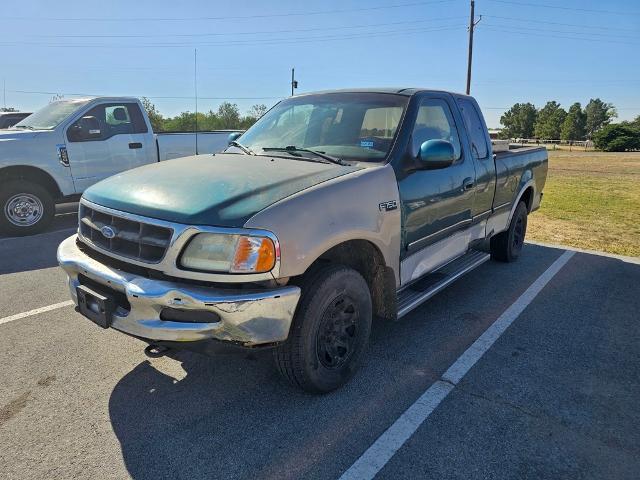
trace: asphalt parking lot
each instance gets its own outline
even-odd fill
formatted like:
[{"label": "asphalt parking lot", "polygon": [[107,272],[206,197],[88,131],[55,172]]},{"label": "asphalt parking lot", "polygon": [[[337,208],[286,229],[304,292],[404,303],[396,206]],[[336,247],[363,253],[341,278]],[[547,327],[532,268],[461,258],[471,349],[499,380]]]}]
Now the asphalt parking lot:
[{"label": "asphalt parking lot", "polygon": [[[39,313],[20,314],[70,300],[63,273],[55,264],[55,247],[73,231],[75,215],[59,216],[50,232],[29,238],[0,238],[0,335],[4,347],[0,352],[0,477],[8,479],[79,478],[319,478],[490,478],[637,478],[640,467],[640,313],[640,261],[578,252],[572,255],[559,248],[528,244],[517,264],[486,263],[396,323],[375,323],[367,361],[354,380],[341,390],[325,396],[312,396],[294,390],[278,377],[268,352],[208,358],[185,352],[158,359],[145,358],[143,343],[112,330],[103,330],[76,314],[68,303]],[[450,382],[448,372],[507,317],[509,323],[458,381]],[[425,406],[426,391],[443,384],[446,392],[437,403]]]}]

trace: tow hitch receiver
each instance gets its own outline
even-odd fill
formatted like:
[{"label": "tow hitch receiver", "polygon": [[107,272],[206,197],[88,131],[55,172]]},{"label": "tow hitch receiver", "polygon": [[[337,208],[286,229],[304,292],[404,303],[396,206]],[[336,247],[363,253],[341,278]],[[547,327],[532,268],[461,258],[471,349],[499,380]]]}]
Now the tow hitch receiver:
[{"label": "tow hitch receiver", "polygon": [[144,350],[145,355],[150,358],[159,358],[165,355],[170,349],[170,348],[162,345],[150,344]]}]

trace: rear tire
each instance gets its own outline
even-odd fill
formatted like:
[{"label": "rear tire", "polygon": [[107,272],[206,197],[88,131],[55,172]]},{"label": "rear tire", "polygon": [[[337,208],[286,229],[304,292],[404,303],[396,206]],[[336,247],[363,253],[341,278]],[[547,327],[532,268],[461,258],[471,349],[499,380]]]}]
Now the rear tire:
[{"label": "rear tire", "polygon": [[511,220],[508,230],[492,237],[490,245],[491,249],[491,257],[495,260],[506,262],[513,262],[517,260],[522,250],[526,233],[528,211],[524,202],[520,202],[517,207]]},{"label": "rear tire", "polygon": [[302,283],[302,294],[287,341],[275,349],[274,356],[277,367],[283,377],[296,386],[308,392],[317,393],[325,393],[336,389],[344,384],[353,376],[365,354],[371,329],[372,313],[372,303],[369,288],[363,277],[353,269],[340,265],[325,265],[309,273]]},{"label": "rear tire", "polygon": [[6,235],[15,236],[25,236],[41,232],[49,226],[55,214],[55,203],[51,194],[42,186],[28,181],[18,180],[11,180],[1,185],[0,191],[0,232]]}]

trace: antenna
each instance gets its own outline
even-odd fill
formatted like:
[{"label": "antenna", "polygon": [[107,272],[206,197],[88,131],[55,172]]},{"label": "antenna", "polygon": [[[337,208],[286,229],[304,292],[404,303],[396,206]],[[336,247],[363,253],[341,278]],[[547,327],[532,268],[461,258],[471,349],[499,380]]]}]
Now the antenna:
[{"label": "antenna", "polygon": [[195,107],[195,154],[198,155],[198,103],[197,80],[197,49],[194,49],[194,85]]},{"label": "antenna", "polygon": [[3,78],[3,105],[6,111],[6,78]]}]

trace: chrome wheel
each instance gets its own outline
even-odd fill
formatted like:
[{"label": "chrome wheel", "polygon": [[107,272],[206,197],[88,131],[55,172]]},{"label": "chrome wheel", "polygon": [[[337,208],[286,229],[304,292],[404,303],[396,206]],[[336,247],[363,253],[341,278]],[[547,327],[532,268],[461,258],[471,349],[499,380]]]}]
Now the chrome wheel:
[{"label": "chrome wheel", "polygon": [[44,207],[41,200],[35,195],[28,193],[20,193],[9,198],[5,204],[4,209],[5,216],[11,224],[21,227],[28,227],[34,225],[40,221],[44,214]]}]

